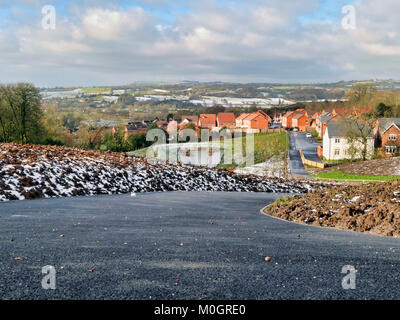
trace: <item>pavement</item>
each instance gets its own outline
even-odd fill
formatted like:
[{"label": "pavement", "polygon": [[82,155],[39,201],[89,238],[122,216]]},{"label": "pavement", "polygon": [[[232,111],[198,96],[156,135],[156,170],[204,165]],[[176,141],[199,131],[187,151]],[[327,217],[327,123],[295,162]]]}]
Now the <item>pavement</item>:
[{"label": "pavement", "polygon": [[[400,298],[398,287],[400,276],[400,240],[396,239],[296,224],[273,218],[260,213],[260,209],[281,195],[260,193],[214,193],[204,192],[192,193],[175,192],[138,194],[134,197],[126,195],[46,199],[0,203],[0,299],[396,299]],[[342,285],[342,267],[351,264],[356,270],[356,289],[343,290]],[[43,277],[42,266],[53,265],[56,271],[56,289],[43,289],[41,283]],[[267,256],[272,259],[268,262],[264,261]]]},{"label": "pavement", "polygon": [[318,157],[317,150],[318,143],[315,142],[314,138],[307,138],[305,132],[296,132],[290,131],[289,134],[290,139],[289,154],[289,166],[293,177],[308,177],[309,175],[306,171],[302,162],[299,151],[301,149],[303,149],[303,152],[306,159],[317,162],[321,162],[320,158]]}]

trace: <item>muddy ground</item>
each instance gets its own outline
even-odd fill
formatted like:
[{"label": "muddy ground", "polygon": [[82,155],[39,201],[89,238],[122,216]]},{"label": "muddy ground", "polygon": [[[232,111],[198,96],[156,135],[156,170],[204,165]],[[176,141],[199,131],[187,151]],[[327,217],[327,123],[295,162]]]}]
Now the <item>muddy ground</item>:
[{"label": "muddy ground", "polygon": [[327,172],[338,170],[347,173],[363,175],[382,176],[400,176],[400,157],[396,157],[394,158],[377,159],[373,160],[354,162],[326,168],[322,170],[320,169],[310,169],[306,170],[310,173]]},{"label": "muddy ground", "polygon": [[265,178],[253,175],[240,175],[232,172],[204,167],[166,163],[158,161],[148,161],[144,158],[131,156],[121,153],[82,150],[74,148],[50,146],[6,144],[0,144],[0,201],[34,199],[38,198],[82,196],[104,194],[113,194],[145,192],[191,191],[267,192],[302,193],[319,188],[323,188],[324,184],[311,181],[286,180],[275,178]]},{"label": "muddy ground", "polygon": [[280,218],[287,220],[311,225],[336,228],[361,232],[365,232],[387,236],[400,237],[400,180],[396,180],[391,182],[347,186],[343,185],[312,192],[302,196],[287,197],[276,201],[265,209],[265,213]]}]

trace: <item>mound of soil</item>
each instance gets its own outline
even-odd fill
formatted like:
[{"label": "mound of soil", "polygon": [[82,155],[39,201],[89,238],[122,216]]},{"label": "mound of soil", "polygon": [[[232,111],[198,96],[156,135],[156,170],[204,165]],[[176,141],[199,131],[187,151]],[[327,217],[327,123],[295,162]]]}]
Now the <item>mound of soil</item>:
[{"label": "mound of soil", "polygon": [[400,180],[396,180],[388,183],[374,183],[355,186],[347,186],[343,185],[312,192],[302,196],[287,197],[276,201],[265,209],[266,214],[287,220],[311,225],[336,228],[396,237],[400,237]]},{"label": "mound of soil", "polygon": [[305,181],[290,181],[279,179],[267,179],[260,177],[239,175],[228,171],[159,162],[150,162],[143,158],[131,156],[121,153],[116,153],[97,151],[88,151],[74,148],[50,146],[6,144],[0,144],[0,201],[29,199],[49,197],[61,197],[138,192],[185,191],[222,191],[304,193],[323,185]]},{"label": "mound of soil", "polygon": [[400,176],[400,157],[393,158],[378,159],[366,161],[353,162],[327,168],[323,170],[308,170],[313,173],[322,172],[327,172],[339,170],[345,173],[364,175],[381,176]]}]

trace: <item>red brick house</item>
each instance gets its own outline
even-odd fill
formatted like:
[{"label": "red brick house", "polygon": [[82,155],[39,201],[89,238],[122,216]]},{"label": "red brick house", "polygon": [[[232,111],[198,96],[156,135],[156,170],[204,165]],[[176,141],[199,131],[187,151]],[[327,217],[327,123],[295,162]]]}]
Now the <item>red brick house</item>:
[{"label": "red brick house", "polygon": [[288,129],[296,128],[300,129],[300,127],[305,128],[306,125],[310,126],[311,120],[309,119],[307,111],[304,109],[298,109],[295,111],[288,111],[282,118],[282,127]]},{"label": "red brick house", "polygon": [[235,116],[233,113],[218,113],[217,118],[217,125],[219,128],[226,127],[235,127],[236,123]]},{"label": "red brick house", "polygon": [[236,126],[238,127],[250,129],[268,129],[269,125],[269,123],[272,123],[272,119],[264,112],[262,110],[258,110],[258,111],[250,114],[248,113],[241,114],[236,120]]},{"label": "red brick house", "polygon": [[343,117],[337,113],[334,116],[332,113],[328,112],[324,112],[317,117],[315,121],[316,123],[316,130],[320,138],[322,138],[324,135],[327,127],[330,121],[335,121]]},{"label": "red brick house", "polygon": [[381,148],[381,153],[383,156],[390,157],[400,154],[400,118],[384,118],[382,119],[378,119],[375,123],[374,131],[375,137],[375,148]]},{"label": "red brick house", "polygon": [[292,118],[296,115],[295,112],[296,111],[288,111],[284,116],[283,114],[282,121],[282,127],[287,129],[291,129],[292,127]]},{"label": "red brick house", "polygon": [[312,119],[307,116],[307,113],[297,113],[292,119],[292,126],[293,128],[297,128],[301,131],[306,131],[310,128]]},{"label": "red brick house", "polygon": [[264,112],[260,110],[256,112],[249,115],[243,119],[243,127],[251,129],[268,129],[269,125],[269,123],[272,123],[272,119]]},{"label": "red brick house", "polygon": [[246,117],[250,115],[250,113],[243,113],[237,117],[236,120],[236,126],[238,127],[242,127],[243,125],[243,121]]},{"label": "red brick house", "polygon": [[148,125],[143,122],[139,121],[134,121],[136,122],[129,122],[128,125],[125,126],[124,131],[124,135],[125,141],[129,136],[133,135],[140,134],[145,134],[147,130],[148,126]]},{"label": "red brick house", "polygon": [[216,118],[217,118],[215,114],[200,114],[198,125],[201,129],[202,128],[212,129],[216,127],[216,122],[217,122]]},{"label": "red brick house", "polygon": [[193,123],[196,127],[198,124],[199,119],[198,116],[182,116],[181,121],[178,125],[179,129],[180,130],[181,130],[185,129],[186,125],[190,123]]}]

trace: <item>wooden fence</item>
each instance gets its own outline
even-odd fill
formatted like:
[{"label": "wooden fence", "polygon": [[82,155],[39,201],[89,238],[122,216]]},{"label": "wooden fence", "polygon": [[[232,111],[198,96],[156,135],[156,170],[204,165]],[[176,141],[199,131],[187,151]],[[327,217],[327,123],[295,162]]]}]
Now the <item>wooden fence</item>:
[{"label": "wooden fence", "polygon": [[314,167],[324,169],[322,168],[326,168],[325,167],[324,163],[312,161],[311,160],[307,160],[305,157],[302,149],[299,149],[299,150],[303,165],[306,165]]}]

